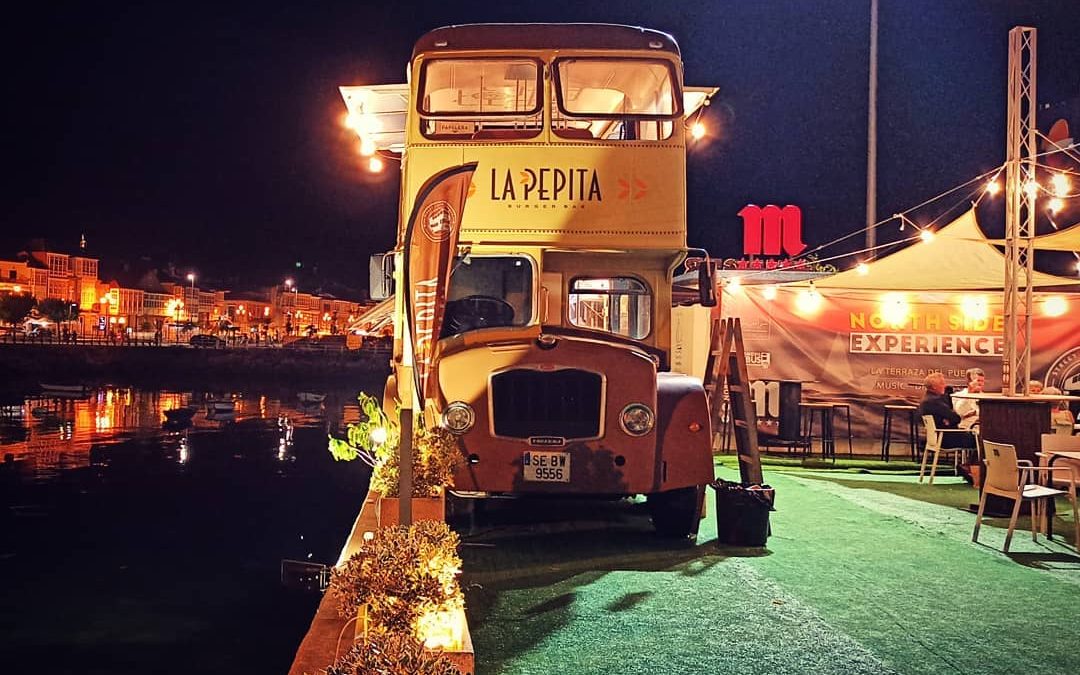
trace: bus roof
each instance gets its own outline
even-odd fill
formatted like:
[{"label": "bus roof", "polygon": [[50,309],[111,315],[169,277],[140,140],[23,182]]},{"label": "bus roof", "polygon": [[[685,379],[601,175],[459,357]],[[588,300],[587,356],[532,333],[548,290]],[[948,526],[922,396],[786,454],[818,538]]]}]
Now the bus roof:
[{"label": "bus roof", "polygon": [[613,24],[570,23],[562,24],[535,23],[508,23],[504,24],[470,24],[441,27],[426,33],[414,44],[413,59],[422,54],[471,50],[505,49],[512,50],[588,49],[649,50],[661,51],[680,56],[678,44],[672,36],[660,31],[638,27]]}]

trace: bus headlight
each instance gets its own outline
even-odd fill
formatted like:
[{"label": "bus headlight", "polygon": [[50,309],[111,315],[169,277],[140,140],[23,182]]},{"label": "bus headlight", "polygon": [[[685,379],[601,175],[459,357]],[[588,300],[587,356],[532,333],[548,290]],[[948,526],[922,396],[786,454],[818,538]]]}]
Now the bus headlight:
[{"label": "bus headlight", "polygon": [[467,404],[461,401],[450,403],[442,413],[442,420],[443,426],[453,433],[458,434],[463,434],[473,427],[475,420],[475,415],[473,409]]},{"label": "bus headlight", "polygon": [[633,403],[626,406],[622,411],[620,417],[620,423],[624,431],[628,434],[634,436],[641,436],[646,434],[653,429],[655,418],[653,411],[647,405],[639,403]]}]

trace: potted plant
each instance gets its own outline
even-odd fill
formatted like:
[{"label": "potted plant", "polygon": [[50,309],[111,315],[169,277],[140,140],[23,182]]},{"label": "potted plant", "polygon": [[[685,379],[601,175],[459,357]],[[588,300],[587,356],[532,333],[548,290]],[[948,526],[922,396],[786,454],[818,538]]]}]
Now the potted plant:
[{"label": "potted plant", "polygon": [[[399,524],[400,473],[398,464],[400,448],[400,428],[397,421],[388,416],[374,396],[362,393],[358,396],[361,412],[361,420],[348,426],[346,440],[330,437],[329,448],[335,459],[348,461],[359,458],[373,468],[369,490],[378,494],[377,521],[380,527]],[[445,520],[444,489],[452,485],[453,475],[464,460],[456,436],[441,427],[426,428],[418,425],[413,434],[412,471],[413,520]]]},{"label": "potted plant", "polygon": [[[381,648],[398,650],[401,657],[427,663],[415,653],[418,646],[452,653],[465,651],[464,599],[458,583],[461,561],[457,554],[458,536],[443,522],[421,521],[409,526],[394,526],[381,529],[377,536],[367,539],[357,552],[331,574],[330,594],[338,600],[340,615],[357,619],[356,635],[358,641],[368,643],[369,651]],[[353,654],[348,657],[351,663],[360,659],[383,658],[373,654]],[[375,669],[363,670],[372,664],[365,660],[358,671],[344,670],[340,672],[382,672]],[[400,636],[391,641],[385,636]],[[432,670],[436,673],[453,671]]]}]

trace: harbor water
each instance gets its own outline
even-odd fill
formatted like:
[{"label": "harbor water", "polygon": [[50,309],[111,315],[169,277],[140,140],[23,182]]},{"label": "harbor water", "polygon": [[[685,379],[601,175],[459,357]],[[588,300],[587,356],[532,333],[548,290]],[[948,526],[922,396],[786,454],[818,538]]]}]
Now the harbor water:
[{"label": "harbor water", "polygon": [[359,390],[378,391],[375,382],[308,392],[285,389],[210,392],[105,386],[79,391],[36,390],[7,393],[0,403],[0,500],[0,662],[7,673],[211,673],[286,672],[319,602],[320,594],[282,584],[282,560],[333,563],[365,494],[369,471],[360,462],[336,463],[327,451],[327,436],[358,416],[355,396]]}]

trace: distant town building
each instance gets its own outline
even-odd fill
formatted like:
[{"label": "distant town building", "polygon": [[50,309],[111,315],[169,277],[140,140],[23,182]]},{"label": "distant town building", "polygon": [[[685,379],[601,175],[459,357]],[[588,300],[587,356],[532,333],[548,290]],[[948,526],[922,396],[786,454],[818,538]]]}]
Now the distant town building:
[{"label": "distant town building", "polygon": [[78,248],[68,251],[55,249],[38,240],[32,243],[12,260],[0,260],[0,294],[29,294],[39,302],[49,297],[71,303],[79,309],[69,328],[82,335],[108,332],[120,336],[138,333],[143,337],[157,335],[164,341],[171,341],[196,331],[222,334],[230,337],[260,339],[268,337],[283,338],[288,335],[333,334],[345,332],[370,304],[301,292],[291,283],[242,293],[201,288],[194,279],[152,268],[134,269],[127,265],[101,278],[98,258],[89,254],[83,237]]}]

